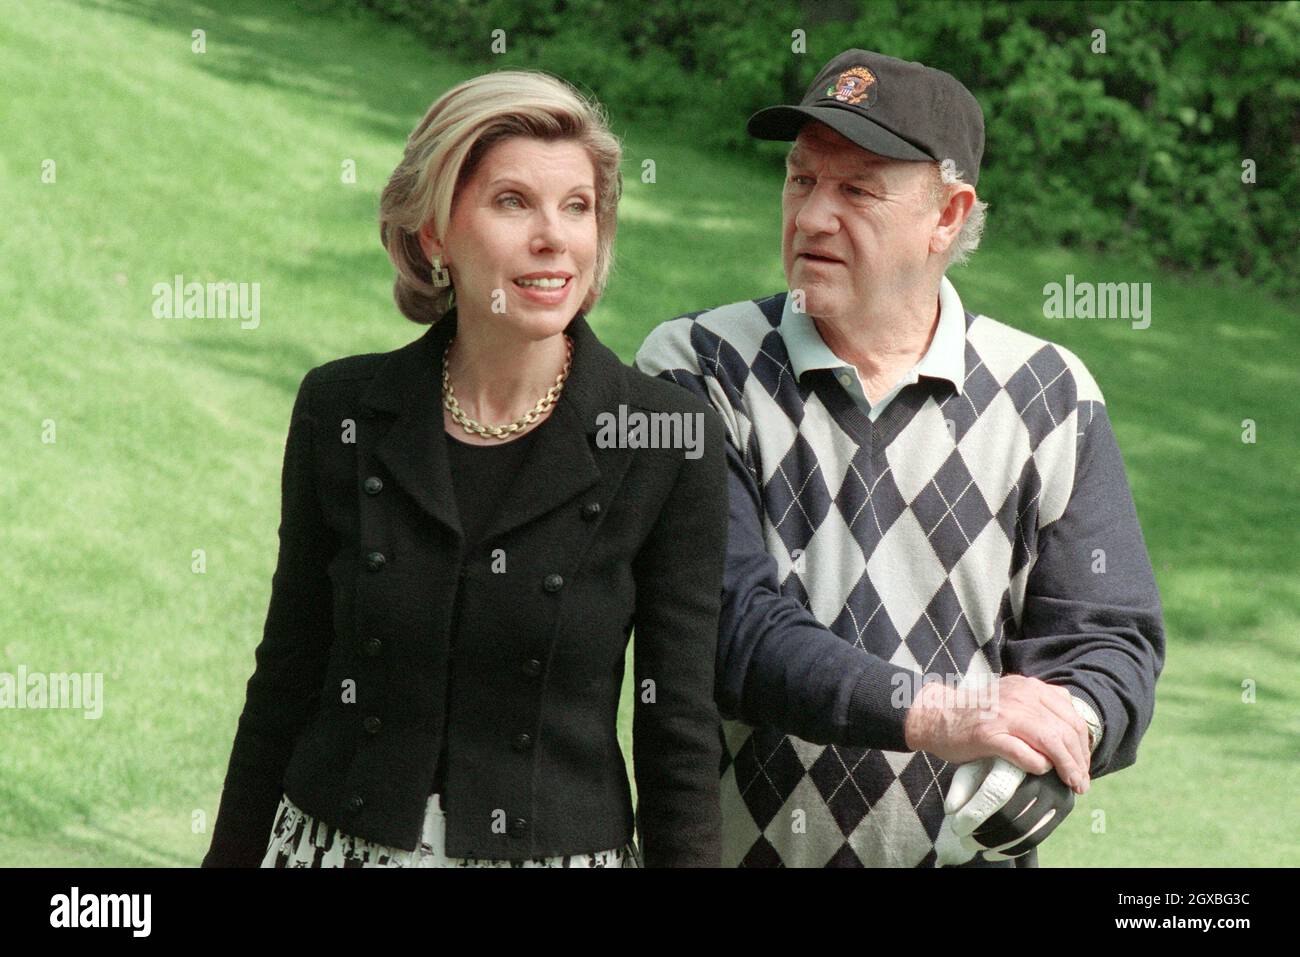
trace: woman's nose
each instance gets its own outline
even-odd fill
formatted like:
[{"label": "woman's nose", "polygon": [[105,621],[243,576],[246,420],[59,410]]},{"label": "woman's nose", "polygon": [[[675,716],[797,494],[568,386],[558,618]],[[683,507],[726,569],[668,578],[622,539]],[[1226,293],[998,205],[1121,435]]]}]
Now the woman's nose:
[{"label": "woman's nose", "polygon": [[535,225],[535,229],[531,244],[531,248],[534,253],[548,252],[564,252],[567,246],[558,218],[551,214],[541,212]]}]

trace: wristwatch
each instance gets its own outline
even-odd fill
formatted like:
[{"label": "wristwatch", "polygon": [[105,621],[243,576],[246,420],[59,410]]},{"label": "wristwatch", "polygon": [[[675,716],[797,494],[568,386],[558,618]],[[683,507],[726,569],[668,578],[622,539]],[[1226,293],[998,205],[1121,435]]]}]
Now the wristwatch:
[{"label": "wristwatch", "polygon": [[1090,753],[1095,752],[1096,748],[1100,742],[1103,731],[1102,721],[1090,704],[1080,697],[1071,693],[1071,701],[1076,711],[1088,726],[1090,745]]}]

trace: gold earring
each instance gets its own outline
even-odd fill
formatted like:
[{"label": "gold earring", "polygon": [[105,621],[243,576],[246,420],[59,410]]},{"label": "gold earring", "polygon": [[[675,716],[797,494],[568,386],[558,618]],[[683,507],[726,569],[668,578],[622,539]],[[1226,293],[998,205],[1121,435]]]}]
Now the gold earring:
[{"label": "gold earring", "polygon": [[447,287],[451,282],[449,271],[442,265],[442,257],[439,255],[435,255],[432,261],[431,280],[433,285],[439,287]]}]

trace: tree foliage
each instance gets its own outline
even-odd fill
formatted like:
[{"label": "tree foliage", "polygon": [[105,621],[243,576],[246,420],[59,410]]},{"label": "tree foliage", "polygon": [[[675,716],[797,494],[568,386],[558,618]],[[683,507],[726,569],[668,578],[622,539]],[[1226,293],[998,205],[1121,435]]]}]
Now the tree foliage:
[{"label": "tree foliage", "polygon": [[[756,0],[734,5],[710,0],[665,0],[644,5],[605,0],[350,0],[410,25],[439,50],[487,69],[523,66],[547,70],[595,93],[623,129],[643,118],[670,123],[708,148],[764,152],[743,130],[752,111],[777,102],[797,102],[823,62],[847,47],[866,48],[941,68],[962,80],[981,102],[986,118],[986,147],[979,194],[990,203],[990,233],[1124,252],[1136,262],[1239,275],[1281,294],[1300,292],[1300,229],[1284,198],[1300,192],[1300,3],[960,2],[953,0],[870,0],[862,3]],[[491,52],[494,30],[504,31],[505,53]]]}]

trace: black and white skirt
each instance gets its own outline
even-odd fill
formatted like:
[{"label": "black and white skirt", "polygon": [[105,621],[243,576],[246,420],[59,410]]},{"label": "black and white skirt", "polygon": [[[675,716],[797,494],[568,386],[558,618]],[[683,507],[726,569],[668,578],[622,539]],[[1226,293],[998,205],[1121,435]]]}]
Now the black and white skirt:
[{"label": "black and white skirt", "polygon": [[261,866],[279,868],[354,867],[563,867],[584,868],[607,867],[640,867],[639,855],[633,845],[590,853],[518,861],[479,859],[449,858],[445,851],[446,819],[437,793],[427,801],[420,845],[413,851],[379,845],[345,833],[308,815],[284,795],[278,808],[269,844]]}]

